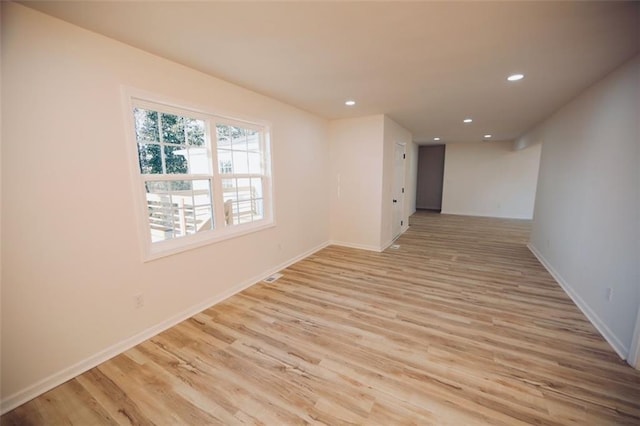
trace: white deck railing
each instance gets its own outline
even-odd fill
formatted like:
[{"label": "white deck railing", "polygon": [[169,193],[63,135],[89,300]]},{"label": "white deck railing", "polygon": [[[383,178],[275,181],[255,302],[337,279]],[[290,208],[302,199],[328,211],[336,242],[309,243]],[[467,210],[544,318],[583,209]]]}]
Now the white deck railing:
[{"label": "white deck railing", "polygon": [[[212,228],[211,208],[206,203],[209,198],[209,190],[187,190],[183,191],[175,191],[170,194],[147,193],[147,202],[150,226],[153,241],[159,241],[192,234]],[[242,187],[240,188],[224,188],[223,193],[226,225],[248,221],[257,214],[255,202],[255,189],[251,187]],[[234,203],[235,199],[240,199],[240,204]],[[198,199],[204,198],[204,202],[198,203]],[[251,201],[250,203],[241,201]]]}]

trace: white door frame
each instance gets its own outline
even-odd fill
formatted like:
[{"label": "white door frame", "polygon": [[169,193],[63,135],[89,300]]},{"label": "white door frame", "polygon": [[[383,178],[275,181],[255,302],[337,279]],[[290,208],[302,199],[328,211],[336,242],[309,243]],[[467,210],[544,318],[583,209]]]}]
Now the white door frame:
[{"label": "white door frame", "polygon": [[[405,206],[405,196],[404,192],[405,184],[406,165],[405,161],[406,157],[406,144],[402,143],[396,142],[394,146],[394,169],[392,195],[394,202],[392,214],[392,235],[393,239],[397,238],[402,232],[404,225],[402,222],[404,220]],[[401,169],[398,171],[398,153],[400,152],[402,156]],[[396,217],[396,212],[399,211],[399,218]],[[397,181],[399,177],[401,181]],[[400,223],[397,223],[399,219]]]},{"label": "white door frame", "polygon": [[635,328],[627,361],[630,365],[640,370],[640,307],[639,305],[637,315]]}]

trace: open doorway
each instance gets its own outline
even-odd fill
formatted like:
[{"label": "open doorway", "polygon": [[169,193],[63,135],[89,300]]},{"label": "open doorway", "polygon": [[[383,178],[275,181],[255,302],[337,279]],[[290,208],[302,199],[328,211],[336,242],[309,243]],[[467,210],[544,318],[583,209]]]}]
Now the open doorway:
[{"label": "open doorway", "polygon": [[442,207],[443,183],[445,152],[445,145],[427,145],[419,147],[416,204],[416,208],[440,212]]}]

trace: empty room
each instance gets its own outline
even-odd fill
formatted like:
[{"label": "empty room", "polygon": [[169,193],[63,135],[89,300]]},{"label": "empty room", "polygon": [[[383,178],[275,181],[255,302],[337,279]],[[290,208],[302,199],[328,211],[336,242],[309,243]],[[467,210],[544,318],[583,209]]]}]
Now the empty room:
[{"label": "empty room", "polygon": [[0,425],[414,424],[419,425],[640,425],[640,2],[365,2],[57,1],[1,1]]}]

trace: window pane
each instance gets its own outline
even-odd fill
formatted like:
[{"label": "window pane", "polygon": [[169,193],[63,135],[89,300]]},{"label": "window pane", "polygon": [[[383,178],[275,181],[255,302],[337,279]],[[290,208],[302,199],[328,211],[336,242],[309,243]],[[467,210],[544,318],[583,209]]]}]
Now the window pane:
[{"label": "window pane", "polygon": [[253,207],[254,208],[253,213],[253,220],[260,220],[264,218],[264,204],[262,199],[256,199],[258,200],[254,200]]},{"label": "window pane", "polygon": [[247,144],[248,144],[247,148],[249,151],[259,153],[260,151],[260,133],[254,130],[248,130],[247,128],[246,132],[247,138]]},{"label": "window pane", "polygon": [[231,179],[222,179],[223,197],[225,201],[225,220],[227,225],[247,223],[264,218],[262,193],[263,191],[261,178],[231,178]]},{"label": "window pane", "polygon": [[197,207],[207,206],[211,207],[211,195],[209,181],[207,180],[197,180],[193,182],[193,205]]},{"label": "window pane", "polygon": [[188,154],[186,149],[184,149],[178,146],[166,146],[165,144],[164,149],[165,159],[166,173],[171,174],[185,174],[189,172],[187,157]]},{"label": "window pane", "polygon": [[263,198],[263,189],[262,178],[251,178],[251,186],[252,198]]},{"label": "window pane", "polygon": [[[238,175],[247,174],[260,174],[264,173],[263,162],[263,155],[261,151],[261,132],[232,126],[217,125],[219,139],[224,139],[224,146],[218,148],[219,169],[221,173]],[[237,177],[222,179],[223,195],[225,202],[225,220],[227,225],[249,223],[264,218],[263,186],[264,182],[262,177],[248,178]]]},{"label": "window pane", "polygon": [[159,141],[158,124],[158,114],[156,111],[152,111],[139,108],[134,108],[134,115],[136,134],[136,139],[138,142],[147,141]]},{"label": "window pane", "polygon": [[173,144],[185,144],[185,119],[186,118],[171,114],[162,113],[160,117],[162,138],[162,142]]},{"label": "window pane", "polygon": [[232,141],[232,150],[247,151],[247,145],[246,138],[245,129],[240,128],[238,127],[230,126],[231,135]]},{"label": "window pane", "polygon": [[237,188],[236,179],[222,179],[223,197],[224,201],[230,200],[237,201]]},{"label": "window pane", "polygon": [[253,212],[252,205],[252,201],[241,201],[237,203],[238,207],[238,223],[242,224],[243,223],[247,223],[252,221],[252,215],[253,217],[252,210]]},{"label": "window pane", "polygon": [[162,168],[161,149],[160,145],[154,144],[138,144],[140,172],[143,174],[162,174]]},{"label": "window pane", "polygon": [[187,171],[184,173],[197,174],[211,174],[211,161],[209,149],[205,147],[189,147],[178,152],[174,151],[174,154],[187,155]]},{"label": "window pane", "polygon": [[233,212],[234,210],[234,203],[231,199],[224,201],[224,208],[225,224],[228,225],[233,225],[235,221]]},{"label": "window pane", "polygon": [[236,151],[232,151],[233,163],[233,173],[238,174],[242,174],[249,173],[248,162],[248,156],[247,152]]},{"label": "window pane", "polygon": [[196,226],[199,226],[198,231],[199,232],[213,229],[213,223],[211,209],[210,205],[205,207],[195,207],[195,222]]},{"label": "window pane", "polygon": [[238,200],[249,200],[255,197],[252,197],[252,189],[250,185],[250,179],[246,178],[237,179],[237,186]]},{"label": "window pane", "polygon": [[203,120],[198,120],[187,118],[185,121],[185,126],[187,138],[187,144],[194,146],[205,146],[205,124]]},{"label": "window pane", "polygon": [[[223,179],[222,182],[224,200],[230,200],[237,201],[248,200],[256,198],[256,188],[251,185],[251,180],[248,178],[242,178],[238,179]],[[261,195],[261,188],[260,190],[260,197]],[[259,182],[255,183],[259,185]]]},{"label": "window pane", "polygon": [[167,190],[167,182],[147,182],[146,186],[147,194],[147,204],[151,233],[152,242],[173,238],[174,234],[174,212],[170,194]]},{"label": "window pane", "polygon": [[257,153],[250,152],[248,155],[248,159],[249,167],[248,172],[254,174],[261,174],[262,172],[262,167],[261,154]]},{"label": "window pane", "polygon": [[226,150],[222,150],[218,150],[219,173],[224,174],[229,174],[233,173],[232,158],[231,151]]},{"label": "window pane", "polygon": [[218,145],[218,166],[221,174],[259,174],[263,173],[263,162],[261,150],[261,136],[260,132],[235,126],[221,125],[217,125]]},{"label": "window pane", "polygon": [[[222,186],[224,194],[224,198],[225,200],[231,197],[232,194],[235,198],[235,179],[222,179]],[[227,193],[229,193],[229,196],[227,196]]]},{"label": "window pane", "polygon": [[217,137],[217,148],[225,148],[230,149],[231,145],[231,131],[229,126],[225,125],[218,124],[216,127]]},{"label": "window pane", "polygon": [[193,181],[189,180],[175,180],[171,181],[167,181],[167,185],[170,191],[173,193],[177,191],[191,191],[193,187]]},{"label": "window pane", "polygon": [[170,182],[166,181],[147,181],[146,184],[147,192],[159,193],[163,193],[168,192],[168,190],[170,186]]},{"label": "window pane", "polygon": [[161,241],[180,237],[211,229],[213,228],[213,220],[211,200],[211,185],[209,180],[174,180],[172,181],[152,181],[146,182],[147,202],[152,242]]}]

